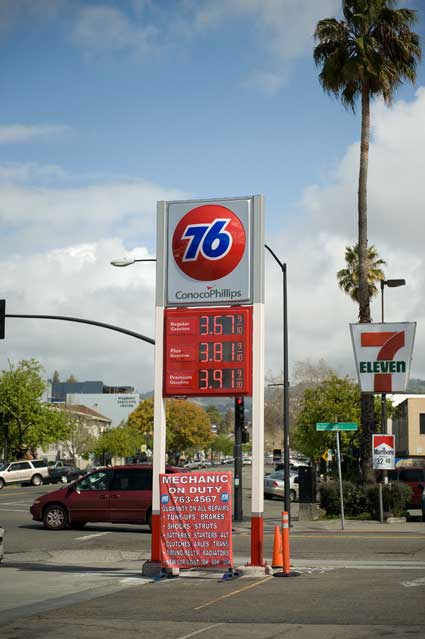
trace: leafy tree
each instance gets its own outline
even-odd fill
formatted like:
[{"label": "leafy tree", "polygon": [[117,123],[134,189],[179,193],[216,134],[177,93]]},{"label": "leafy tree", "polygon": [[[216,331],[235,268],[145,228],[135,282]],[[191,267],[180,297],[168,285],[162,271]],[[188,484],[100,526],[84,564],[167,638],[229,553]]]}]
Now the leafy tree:
[{"label": "leafy tree", "polygon": [[61,440],[61,445],[65,448],[69,456],[75,460],[79,457],[85,457],[92,451],[96,441],[96,437],[95,436],[90,428],[81,417],[73,415],[65,410],[61,411],[63,414],[68,426],[68,431],[65,438]]},{"label": "leafy tree", "polygon": [[[367,185],[368,175],[370,124],[370,99],[381,96],[386,103],[391,103],[395,89],[405,80],[414,82],[416,77],[416,67],[421,55],[419,36],[410,29],[417,19],[416,12],[407,8],[393,9],[396,0],[342,0],[343,20],[331,18],[318,21],[315,32],[316,46],[314,50],[314,61],[321,69],[319,76],[323,89],[341,99],[344,106],[355,111],[357,102],[361,101],[361,127],[360,164],[358,184],[358,285],[359,319],[362,324],[370,322],[370,297],[368,279]],[[372,479],[371,460],[371,435],[374,429],[373,394],[362,395],[361,416],[361,434],[363,479]]]},{"label": "leafy tree", "polygon": [[[347,245],[345,255],[346,267],[337,272],[337,278],[339,286],[353,301],[359,303],[359,289],[358,280],[359,268],[358,245],[351,247]],[[384,279],[384,273],[380,267],[386,264],[384,260],[380,258],[375,247],[372,244],[368,249],[368,276],[369,298],[376,296],[378,292],[377,282]]]},{"label": "leafy tree", "polygon": [[92,452],[100,456],[110,455],[112,457],[127,457],[135,454],[140,448],[142,437],[138,431],[126,425],[109,429],[103,432],[97,440],[92,448]]},{"label": "leafy tree", "polygon": [[71,374],[66,381],[68,383],[77,383],[78,381],[76,377],[72,374]]},{"label": "leafy tree", "polygon": [[4,443],[5,457],[9,455],[11,450],[20,451],[29,448],[33,449],[53,443],[66,436],[68,432],[68,423],[61,413],[52,409],[51,405],[44,402],[42,398],[46,385],[41,376],[42,368],[39,362],[34,359],[20,361],[16,367],[9,361],[9,369],[0,374],[0,427]]},{"label": "leafy tree", "polygon": [[[174,457],[176,461],[183,451],[190,453],[203,448],[209,447],[212,439],[210,418],[205,410],[197,404],[186,400],[176,400],[172,399],[167,401],[166,410],[167,432],[167,451],[170,457]],[[128,425],[138,430],[144,437],[144,441],[150,448],[152,444],[153,422],[153,397],[142,401],[139,405],[128,417]]]},{"label": "leafy tree", "polygon": [[[333,373],[317,386],[305,389],[303,403],[293,434],[293,442],[298,450],[313,459],[318,460],[326,448],[335,448],[335,433],[316,431],[316,422],[333,422],[337,421],[358,422],[360,414],[360,394],[358,386],[347,377],[341,378]],[[355,443],[357,435],[353,436],[353,432],[342,432],[341,437],[342,450],[347,449],[349,443]]]},{"label": "leafy tree", "polygon": [[227,436],[223,434],[220,434],[215,437],[211,443],[211,450],[215,453],[220,453],[225,456],[231,455],[233,450],[233,441]]},{"label": "leafy tree", "polygon": [[60,383],[60,376],[58,371],[56,370],[55,370],[52,377],[52,383]]}]

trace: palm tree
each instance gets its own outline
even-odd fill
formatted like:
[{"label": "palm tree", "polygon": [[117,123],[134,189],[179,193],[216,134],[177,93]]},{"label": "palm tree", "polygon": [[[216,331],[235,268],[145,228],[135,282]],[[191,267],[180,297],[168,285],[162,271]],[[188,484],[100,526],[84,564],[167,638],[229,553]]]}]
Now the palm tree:
[{"label": "palm tree", "polygon": [[[413,83],[416,78],[416,67],[421,55],[419,36],[410,29],[417,19],[416,12],[407,8],[394,9],[397,0],[342,0],[343,21],[331,18],[318,21],[315,33],[316,46],[314,50],[314,59],[317,66],[321,67],[319,78],[324,90],[340,98],[344,106],[355,111],[356,103],[361,100],[361,128],[360,163],[358,185],[358,287],[359,321],[363,323],[370,322],[370,297],[368,281],[367,198],[367,186],[370,130],[370,100],[374,97],[382,97],[386,103],[390,104],[395,90],[405,79]],[[363,477],[367,479],[371,477],[371,434],[374,428],[373,394],[362,394],[361,437]]]},{"label": "palm tree", "polygon": [[[358,253],[358,246],[357,244],[352,247],[347,246],[345,252],[345,257],[346,267],[337,272],[337,278],[339,286],[354,302],[359,302],[358,266],[359,262]],[[368,246],[368,288],[369,298],[375,297],[378,293],[376,282],[384,279],[384,274],[381,267],[387,263],[379,257],[378,252],[374,245]]]}]

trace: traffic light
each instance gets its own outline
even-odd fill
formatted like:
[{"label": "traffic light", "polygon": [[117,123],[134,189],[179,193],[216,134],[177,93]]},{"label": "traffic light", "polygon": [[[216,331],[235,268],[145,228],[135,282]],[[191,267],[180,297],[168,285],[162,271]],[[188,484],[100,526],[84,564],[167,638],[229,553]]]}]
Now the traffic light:
[{"label": "traffic light", "polygon": [[5,337],[5,319],[6,301],[4,300],[0,300],[0,339],[4,339]]},{"label": "traffic light", "polygon": [[242,443],[249,443],[249,433],[245,425],[244,402],[244,397],[235,397],[235,425],[236,429],[241,429],[241,438]]},{"label": "traffic light", "polygon": [[242,397],[235,397],[235,418],[236,426],[243,427],[244,423],[244,398]]}]

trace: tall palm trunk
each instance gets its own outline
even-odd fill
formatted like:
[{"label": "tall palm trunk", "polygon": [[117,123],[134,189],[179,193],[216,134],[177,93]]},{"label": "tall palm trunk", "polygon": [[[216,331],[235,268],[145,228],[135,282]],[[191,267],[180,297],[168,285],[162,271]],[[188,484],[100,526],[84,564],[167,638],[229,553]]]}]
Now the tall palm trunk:
[{"label": "tall palm trunk", "polygon": [[[361,147],[360,152],[360,162],[358,192],[358,240],[359,262],[359,323],[371,323],[368,281],[368,246],[367,223],[367,189],[370,123],[370,105],[369,90],[365,82],[362,91]],[[362,393],[361,402],[361,428],[360,439],[362,466],[362,476],[364,481],[369,481],[373,479],[372,460],[372,434],[375,429],[374,404],[374,396],[370,393]]]}]

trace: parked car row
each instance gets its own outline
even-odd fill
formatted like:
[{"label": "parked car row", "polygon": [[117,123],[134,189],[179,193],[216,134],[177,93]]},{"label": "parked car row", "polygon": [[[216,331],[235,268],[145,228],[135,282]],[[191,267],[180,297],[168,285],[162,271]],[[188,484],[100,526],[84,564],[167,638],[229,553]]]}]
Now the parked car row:
[{"label": "parked car row", "polygon": [[50,465],[44,460],[20,460],[6,463],[0,464],[0,489],[6,485],[21,484],[25,484],[29,483],[35,486],[39,486],[45,483],[66,483],[79,477],[86,473],[73,465],[67,465],[63,462],[56,462]]}]

